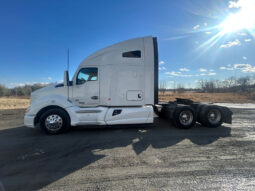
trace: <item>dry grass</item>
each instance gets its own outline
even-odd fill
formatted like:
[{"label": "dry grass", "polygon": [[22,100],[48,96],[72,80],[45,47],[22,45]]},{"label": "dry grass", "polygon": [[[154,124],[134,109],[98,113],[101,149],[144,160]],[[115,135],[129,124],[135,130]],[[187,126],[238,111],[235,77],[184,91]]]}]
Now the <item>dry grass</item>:
[{"label": "dry grass", "polygon": [[[190,99],[194,101],[205,102],[209,102],[236,103],[255,103],[255,92],[248,94],[228,93],[203,93],[189,92],[179,93],[169,92],[165,92],[165,94],[159,93],[159,99],[163,101],[174,101],[176,97],[177,98],[181,98]],[[30,103],[30,98],[3,97],[1,98],[0,99],[0,110],[13,109],[23,109],[28,107]]]},{"label": "dry grass", "polygon": [[3,110],[10,109],[23,109],[28,107],[30,103],[30,99],[26,98],[11,98],[4,97],[0,98],[0,109],[5,109]]},{"label": "dry grass", "polygon": [[177,98],[192,99],[190,100],[201,102],[216,102],[221,103],[219,102],[226,103],[255,103],[255,92],[251,93],[242,94],[238,93],[205,93],[187,92],[181,93],[167,92],[163,93],[165,94],[160,93],[159,95],[159,99],[163,101],[174,101],[176,97]]}]

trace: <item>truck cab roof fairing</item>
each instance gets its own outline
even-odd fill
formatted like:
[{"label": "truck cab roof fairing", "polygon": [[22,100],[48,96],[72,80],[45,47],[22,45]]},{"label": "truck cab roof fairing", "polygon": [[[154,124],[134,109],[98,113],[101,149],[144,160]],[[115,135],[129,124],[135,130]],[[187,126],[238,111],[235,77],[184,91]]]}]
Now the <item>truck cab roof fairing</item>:
[{"label": "truck cab roof fairing", "polygon": [[[95,65],[95,64],[99,65],[103,65],[114,64],[115,61],[119,62],[125,58],[122,57],[122,53],[126,52],[133,51],[141,50],[141,57],[143,57],[144,47],[144,40],[148,39],[152,39],[152,36],[146,36],[148,37],[144,37],[132,39],[124,41],[111,45],[100,50],[90,55],[82,61],[79,67],[81,67],[91,65]],[[96,63],[94,62],[99,61],[101,62]]]}]

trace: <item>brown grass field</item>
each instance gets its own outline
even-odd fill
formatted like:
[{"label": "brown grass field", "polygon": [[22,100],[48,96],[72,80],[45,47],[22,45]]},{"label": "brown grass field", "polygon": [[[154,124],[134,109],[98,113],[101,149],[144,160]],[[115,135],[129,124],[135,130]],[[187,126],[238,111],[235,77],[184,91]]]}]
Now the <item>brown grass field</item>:
[{"label": "brown grass field", "polygon": [[202,93],[192,92],[176,93],[172,92],[168,91],[170,92],[160,93],[159,94],[159,99],[163,101],[174,101],[176,97],[177,98],[190,99],[194,101],[201,102],[206,102],[225,103],[255,103],[255,92],[251,93],[247,93],[243,94],[239,93]]},{"label": "brown grass field", "polygon": [[12,98],[3,97],[1,98],[0,99],[0,108],[1,110],[16,109],[23,109],[28,107],[30,103],[30,99],[26,98],[18,98],[10,97]]},{"label": "brown grass field", "polygon": [[[168,92],[163,93],[159,93],[159,99],[162,101],[174,101],[176,97],[177,98],[181,98],[190,99],[194,101],[205,102],[229,103],[255,103],[255,92],[253,93],[248,94],[228,93],[204,93],[188,92],[180,93]],[[17,109],[24,109],[28,107],[30,103],[30,99],[29,98],[9,97],[4,97],[0,98],[0,110]]]}]

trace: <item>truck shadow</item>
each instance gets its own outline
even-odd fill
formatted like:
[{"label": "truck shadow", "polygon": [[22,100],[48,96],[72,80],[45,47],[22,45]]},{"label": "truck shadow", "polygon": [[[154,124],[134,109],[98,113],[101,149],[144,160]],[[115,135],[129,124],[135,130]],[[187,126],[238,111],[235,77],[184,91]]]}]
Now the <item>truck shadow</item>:
[{"label": "truck shadow", "polygon": [[111,157],[111,153],[106,155],[96,153],[98,151],[131,145],[136,154],[139,155],[150,146],[154,148],[166,148],[175,145],[181,141],[188,140],[197,145],[202,146],[210,144],[221,138],[232,136],[230,127],[222,126],[218,128],[208,128],[198,125],[195,127],[187,130],[177,129],[170,125],[168,121],[159,121],[156,117],[154,125],[143,125],[121,126],[116,126],[100,128],[74,128],[68,133],[55,136],[46,136],[40,130],[23,127],[19,127],[0,131],[0,182],[6,190],[36,190],[44,187],[64,177],[105,157]]}]

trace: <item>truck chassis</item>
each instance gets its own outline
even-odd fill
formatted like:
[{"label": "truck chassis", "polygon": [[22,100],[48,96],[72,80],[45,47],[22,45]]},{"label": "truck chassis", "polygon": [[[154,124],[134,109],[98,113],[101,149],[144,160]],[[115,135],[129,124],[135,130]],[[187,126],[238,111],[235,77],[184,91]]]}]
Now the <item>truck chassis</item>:
[{"label": "truck chassis", "polygon": [[226,107],[215,105],[211,103],[205,103],[195,102],[191,100],[187,99],[176,98],[176,101],[172,102],[160,102],[154,106],[154,112],[161,118],[170,119],[176,127],[183,128],[190,128],[196,124],[196,122],[208,127],[216,127],[220,126],[223,122],[231,124],[232,122],[232,111]]}]

